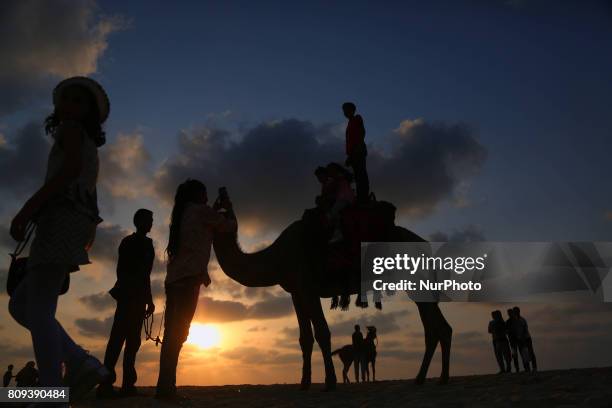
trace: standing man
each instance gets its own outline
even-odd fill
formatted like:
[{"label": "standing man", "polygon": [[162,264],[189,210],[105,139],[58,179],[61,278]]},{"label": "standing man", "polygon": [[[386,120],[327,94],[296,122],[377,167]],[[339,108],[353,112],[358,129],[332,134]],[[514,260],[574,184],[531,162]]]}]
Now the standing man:
[{"label": "standing man", "polygon": [[345,164],[353,169],[356,185],[357,201],[361,203],[367,202],[369,198],[369,180],[366,167],[366,162],[367,150],[365,142],[365,129],[362,117],[356,113],[356,105],[351,102],[347,102],[342,105],[344,116],[349,120],[346,129],[346,150],[347,158]]},{"label": "standing man", "polygon": [[117,301],[117,305],[112,328],[105,354],[104,364],[111,373],[109,380],[99,386],[97,392],[98,398],[109,398],[114,396],[113,384],[116,379],[115,366],[124,343],[125,345],[123,360],[123,381],[119,396],[131,396],[136,394],[136,388],[137,374],[135,368],[135,358],[141,344],[141,333],[144,319],[154,313],[155,307],[152,299],[150,279],[155,253],[152,241],[147,235],[151,230],[153,222],[153,213],[146,209],[139,209],[134,216],[133,221],[136,228],[136,232],[124,238],[119,247],[119,255],[117,267],[117,280],[114,286],[109,292]]},{"label": "standing man", "polygon": [[[352,343],[354,355],[355,382],[359,384],[359,368],[362,363],[362,355],[364,351],[364,339],[362,333],[360,332],[360,328],[359,324],[354,326],[355,331],[352,335]],[[361,380],[365,381],[365,375],[363,375]]]},{"label": "standing man", "polygon": [[515,330],[515,335],[517,339],[519,348],[523,359],[524,365],[526,371],[537,371],[537,363],[532,341],[526,320],[521,316],[519,306],[514,306],[513,311],[516,319]]},{"label": "standing man", "polygon": [[12,371],[14,367],[11,363],[8,367],[8,368],[3,377],[3,387],[8,387],[12,378],[13,378]]}]

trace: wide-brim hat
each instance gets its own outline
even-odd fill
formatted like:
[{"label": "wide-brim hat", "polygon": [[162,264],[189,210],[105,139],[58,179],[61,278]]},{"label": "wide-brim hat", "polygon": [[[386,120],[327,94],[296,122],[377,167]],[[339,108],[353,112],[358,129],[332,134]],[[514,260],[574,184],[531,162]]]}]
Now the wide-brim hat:
[{"label": "wide-brim hat", "polygon": [[74,85],[81,86],[89,90],[95,99],[99,114],[100,122],[101,123],[105,122],[108,117],[110,110],[110,102],[106,93],[100,84],[91,78],[79,76],[75,76],[61,81],[55,88],[53,92],[53,102],[56,106],[62,93],[66,88],[66,87]]}]

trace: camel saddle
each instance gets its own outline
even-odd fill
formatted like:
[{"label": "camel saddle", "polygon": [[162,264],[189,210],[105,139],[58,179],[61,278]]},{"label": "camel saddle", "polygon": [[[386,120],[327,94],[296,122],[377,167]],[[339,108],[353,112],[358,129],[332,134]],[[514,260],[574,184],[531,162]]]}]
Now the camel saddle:
[{"label": "camel saddle", "polygon": [[356,203],[344,209],[341,215],[341,228],[343,239],[332,243],[328,242],[333,232],[333,227],[329,223],[324,211],[320,208],[306,209],[302,218],[305,225],[306,239],[314,257],[318,263],[319,279],[323,279],[328,283],[335,282],[338,287],[343,287],[346,293],[354,293],[359,290],[360,282],[361,242],[369,242],[390,241],[395,219],[395,206],[389,202],[372,200],[366,203]]}]

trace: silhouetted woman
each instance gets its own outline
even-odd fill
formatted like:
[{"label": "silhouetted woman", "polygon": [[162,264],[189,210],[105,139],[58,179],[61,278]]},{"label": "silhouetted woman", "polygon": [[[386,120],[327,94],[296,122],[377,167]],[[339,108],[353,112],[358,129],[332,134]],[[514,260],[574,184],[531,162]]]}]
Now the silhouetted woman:
[{"label": "silhouetted woman", "polygon": [[61,363],[66,365],[66,383],[71,389],[71,400],[78,399],[109,374],[101,363],[73,341],[55,317],[59,293],[69,273],[79,270],[79,265],[90,264],[87,252],[93,241],[96,226],[101,220],[98,214],[96,187],[98,172],[98,148],[105,143],[104,133],[101,126],[108,116],[110,104],[105,92],[98,83],[88,78],[75,77],[59,82],[53,93],[54,112],[45,120],[45,131],[53,137],[53,143],[47,163],[47,171],[44,185],[27,201],[11,223],[11,236],[18,241],[23,241],[27,225],[31,222],[35,222],[36,230],[27,264],[27,274],[17,287],[10,300],[9,311],[16,321],[30,330],[39,373],[40,386],[62,386]]},{"label": "silhouetted woman", "polygon": [[176,402],[179,398],[176,392],[176,373],[178,360],[181,348],[188,336],[190,325],[196,309],[201,285],[208,286],[211,282],[207,269],[211,250],[214,230],[232,228],[236,225],[234,221],[228,220],[216,210],[224,208],[231,213],[231,203],[227,197],[217,199],[213,207],[207,205],[208,199],[206,187],[202,182],[190,179],[179,185],[175,197],[174,205],[171,216],[170,231],[167,253],[168,259],[165,283],[166,303],[164,333],[160,359],[160,369],[155,398]]}]

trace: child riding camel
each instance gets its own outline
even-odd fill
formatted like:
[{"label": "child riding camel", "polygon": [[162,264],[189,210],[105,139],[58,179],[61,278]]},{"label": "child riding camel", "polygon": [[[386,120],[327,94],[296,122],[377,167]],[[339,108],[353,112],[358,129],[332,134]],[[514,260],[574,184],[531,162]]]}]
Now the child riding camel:
[{"label": "child riding camel", "polygon": [[317,197],[317,205],[326,212],[326,216],[329,222],[335,229],[330,242],[335,242],[341,240],[342,236],[340,228],[340,215],[343,210],[355,202],[355,195],[351,187],[351,183],[353,176],[351,173],[338,163],[331,163],[324,167],[320,167],[316,169],[315,174],[321,183],[322,186],[321,195]]}]

